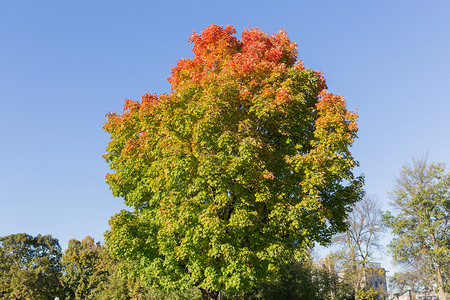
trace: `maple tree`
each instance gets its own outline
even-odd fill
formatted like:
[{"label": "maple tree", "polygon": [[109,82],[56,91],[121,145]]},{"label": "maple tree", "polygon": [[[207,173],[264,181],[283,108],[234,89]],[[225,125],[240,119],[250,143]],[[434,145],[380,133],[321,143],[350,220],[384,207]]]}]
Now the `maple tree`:
[{"label": "maple tree", "polygon": [[285,31],[269,35],[257,29],[243,30],[241,39],[235,38],[235,27],[211,25],[199,34],[194,33],[189,40],[193,45],[194,58],[178,60],[168,79],[172,86],[170,94],[144,94],[140,101],[125,100],[123,114],[109,113],[104,128],[112,136],[105,157],[113,172],[105,178],[115,196],[123,197],[125,204],[133,208],[131,212],[123,210],[110,219],[110,230],[105,234],[107,244],[113,255],[125,259],[148,284],[166,289],[181,289],[196,286],[200,288],[205,299],[214,299],[220,290],[236,291],[248,289],[258,280],[269,280],[293,257],[302,258],[314,242],[327,243],[334,233],[345,230],[345,219],[351,205],[361,198],[362,177],[355,177],[352,170],[357,164],[349,150],[357,133],[357,113],[347,110],[344,98],[327,92],[323,73],[306,68],[301,60],[297,60],[297,44],[290,41]]}]

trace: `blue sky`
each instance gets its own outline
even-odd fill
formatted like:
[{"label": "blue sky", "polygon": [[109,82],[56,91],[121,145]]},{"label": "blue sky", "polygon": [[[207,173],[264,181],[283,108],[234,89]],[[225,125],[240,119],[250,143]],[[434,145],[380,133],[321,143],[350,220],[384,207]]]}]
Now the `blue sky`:
[{"label": "blue sky", "polygon": [[239,34],[244,28],[257,27],[270,34],[284,27],[291,39],[299,44],[299,56],[307,67],[323,71],[330,91],[345,96],[350,109],[359,111],[359,138],[352,151],[361,164],[357,172],[365,175],[367,192],[377,196],[386,210],[388,201],[387,195],[401,166],[415,156],[428,152],[429,160],[449,163],[450,104],[448,90],[450,83],[450,1],[146,1],[0,1],[0,100],[2,112],[0,119],[0,236],[22,232],[30,234],[50,234],[59,239],[64,249],[71,238],[81,239],[88,235],[102,241],[110,217],[124,207],[120,198],[113,198],[103,179],[109,168],[101,157],[110,138],[102,130],[106,112],[120,112],[125,98],[138,99],[145,92],[168,92],[170,88],[166,78],[179,57],[192,57],[191,46],[187,41],[193,29],[198,32],[212,23],[235,26]]}]

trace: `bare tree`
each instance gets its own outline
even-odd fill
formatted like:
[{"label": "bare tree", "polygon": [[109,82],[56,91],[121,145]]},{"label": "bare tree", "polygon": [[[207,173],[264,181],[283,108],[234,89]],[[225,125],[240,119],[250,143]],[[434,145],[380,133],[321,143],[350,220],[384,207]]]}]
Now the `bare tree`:
[{"label": "bare tree", "polygon": [[373,268],[371,261],[376,251],[381,251],[380,236],[385,229],[380,208],[379,203],[374,196],[365,196],[360,202],[356,203],[353,210],[348,216],[347,223],[348,227],[346,232],[336,235],[333,239],[333,243],[339,246],[340,250],[334,255],[340,263],[339,269],[343,270],[341,275],[352,285],[355,293],[363,289],[368,282],[369,278],[383,275],[385,274],[374,274],[374,272],[381,272],[381,269]]},{"label": "bare tree", "polygon": [[396,297],[400,296],[407,293],[412,294],[422,293],[427,294],[432,289],[430,289],[432,285],[430,276],[414,270],[409,270],[411,271],[398,272],[393,275],[390,279],[390,286],[391,290]]}]

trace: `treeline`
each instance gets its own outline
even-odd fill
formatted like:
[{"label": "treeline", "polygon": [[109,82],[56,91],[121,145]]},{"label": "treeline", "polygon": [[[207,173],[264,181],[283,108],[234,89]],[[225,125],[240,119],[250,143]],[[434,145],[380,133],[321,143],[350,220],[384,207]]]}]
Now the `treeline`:
[{"label": "treeline", "polygon": [[[26,233],[8,235],[0,238],[0,299],[53,299],[57,297],[61,299],[190,299],[202,299],[202,295],[199,289],[195,288],[183,291],[166,292],[146,287],[138,276],[130,276],[130,272],[124,272],[127,266],[123,263],[113,258],[107,248],[89,236],[81,241],[71,239],[64,254],[58,241],[50,235],[32,237]],[[352,299],[352,290],[350,285],[339,281],[334,271],[324,264],[315,266],[310,259],[302,262],[292,262],[279,277],[269,283],[261,283],[257,288],[241,293],[221,293],[221,299]]]},{"label": "treeline", "polygon": [[63,254],[59,241],[50,235],[39,235],[35,237],[22,233],[9,235],[0,238],[0,299],[31,299],[35,300],[60,298],[61,299],[178,299],[197,299],[199,294],[197,291],[186,291],[182,293],[165,293],[144,287],[138,277],[123,277],[121,270],[125,267],[118,261],[112,258],[107,248],[89,236],[81,241],[74,239],[70,240],[66,250]]},{"label": "treeline", "polygon": [[[447,300],[450,286],[450,173],[445,172],[445,164],[427,163],[425,158],[403,167],[391,193],[392,205],[397,211],[396,215],[381,211],[377,200],[367,196],[354,205],[352,211],[348,213],[346,231],[334,236],[333,244],[341,247],[337,252],[332,253],[319,264],[314,264],[309,254],[300,261],[293,261],[280,267],[281,271],[273,274],[275,279],[257,275],[248,288],[222,290],[220,299],[327,299],[332,300],[345,299],[371,300],[384,298],[386,294],[385,283],[374,290],[370,279],[384,276],[384,270],[379,268],[380,274],[371,274],[374,252],[379,246],[380,234],[389,227],[395,236],[388,247],[397,265],[403,267],[403,271],[392,276],[390,290],[394,295],[399,296],[407,292],[415,294],[438,294],[441,300]],[[210,299],[197,287],[191,287],[186,290],[175,286],[173,292],[164,292],[154,279],[163,280],[163,275],[159,273],[148,274],[149,270],[143,267],[150,258],[134,239],[119,239],[115,242],[127,243],[121,258],[114,257],[106,247],[88,237],[81,241],[72,239],[63,253],[57,239],[47,235],[34,237],[24,233],[0,237],[0,299],[108,299]],[[140,251],[141,259],[136,261],[134,251]],[[175,271],[170,278],[177,279]],[[242,275],[237,270],[234,275]]]}]

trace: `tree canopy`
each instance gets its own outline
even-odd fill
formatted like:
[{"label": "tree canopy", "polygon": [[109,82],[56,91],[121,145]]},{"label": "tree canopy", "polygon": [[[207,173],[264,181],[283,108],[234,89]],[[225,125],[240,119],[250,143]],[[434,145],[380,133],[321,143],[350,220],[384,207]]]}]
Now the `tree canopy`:
[{"label": "tree canopy", "polygon": [[356,113],[347,110],[344,98],[327,92],[323,73],[306,68],[301,60],[297,60],[297,44],[290,41],[285,31],[269,35],[257,29],[244,30],[240,40],[233,35],[237,32],[232,26],[211,25],[199,34],[194,33],[188,41],[193,44],[193,59],[179,59],[168,80],[173,85],[170,94],[144,94],[140,101],[125,100],[123,114],[109,113],[104,128],[112,137],[104,157],[113,172],[105,177],[114,195],[122,198],[132,211],[122,211],[111,218],[110,229],[106,234],[107,244],[113,255],[125,259],[148,284],[167,289],[198,287],[209,297],[214,298],[219,290],[244,291],[258,280],[268,279],[293,257],[302,257],[314,242],[328,243],[334,233],[345,230],[345,219],[353,204],[361,198],[362,177],[354,177],[353,169],[357,164],[349,150],[357,135]]},{"label": "tree canopy", "polygon": [[427,163],[426,159],[417,159],[410,165],[403,166],[391,194],[392,204],[396,212],[395,216],[389,213],[385,216],[386,220],[394,235],[394,240],[389,244],[395,262],[401,265],[411,272],[421,274],[421,279],[428,279],[430,284],[438,289],[440,299],[448,299],[448,293],[450,289],[450,186],[450,173],[446,173],[444,163]]},{"label": "tree canopy", "polygon": [[23,233],[0,237],[0,299],[51,299],[61,295],[61,286],[59,280],[61,273],[61,266],[60,261],[62,254],[58,240],[48,235],[38,235],[35,237]]},{"label": "tree canopy", "polygon": [[135,299],[161,299],[149,295],[149,291],[140,285],[138,278],[125,278],[121,276],[119,268],[121,262],[112,258],[107,248],[99,242],[95,242],[93,238],[88,236],[81,241],[74,239],[70,240],[61,262],[63,273],[61,277],[61,282],[64,288],[64,299],[70,300],[95,299],[103,300],[110,299],[126,300]]},{"label": "tree canopy", "polygon": [[109,264],[112,263],[108,252],[104,246],[101,246],[99,242],[95,243],[93,239],[89,236],[84,239],[81,242],[75,239],[71,239],[65,252],[62,260],[63,274],[62,279],[66,292],[66,299],[94,299],[92,296],[98,285],[104,281],[107,281],[109,274]]}]

